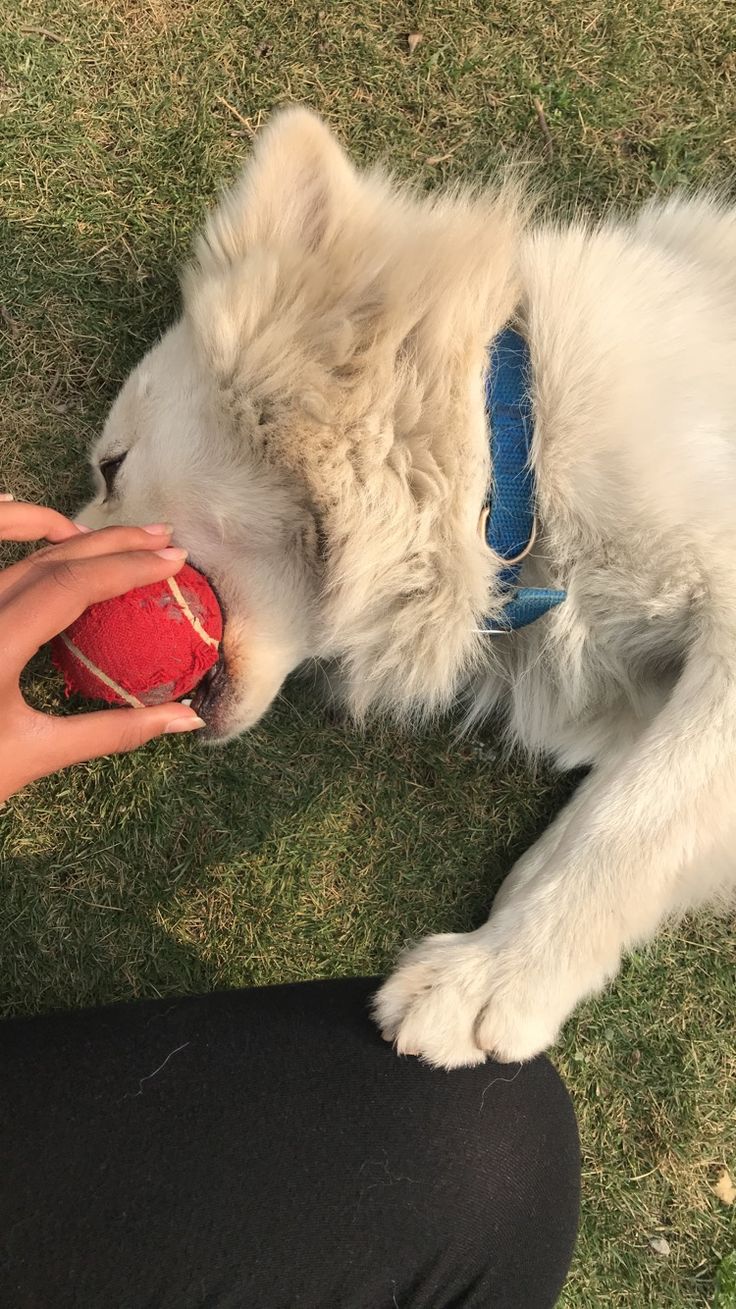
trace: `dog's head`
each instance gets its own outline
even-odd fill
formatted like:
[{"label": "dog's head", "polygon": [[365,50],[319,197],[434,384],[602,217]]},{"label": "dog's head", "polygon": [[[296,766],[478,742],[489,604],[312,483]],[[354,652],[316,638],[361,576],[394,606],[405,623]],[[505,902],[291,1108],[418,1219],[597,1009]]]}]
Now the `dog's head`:
[{"label": "dog's head", "polygon": [[477,528],[488,472],[481,382],[487,341],[514,307],[513,254],[516,220],[514,196],[419,198],[378,173],[358,173],[323,123],[304,109],[278,113],[261,137],[245,173],[209,218],[183,282],[184,315],[134,370],[116,400],[92,456],[97,493],[80,517],[87,524],[170,522],[194,564],[210,577],[222,601],[226,620],[221,665],[194,701],[215,738],[231,737],[260,718],[290,671],[308,659],[334,660],[347,704],[360,716],[370,705],[411,714],[445,705],[478,649],[473,630],[487,598],[491,565]]}]

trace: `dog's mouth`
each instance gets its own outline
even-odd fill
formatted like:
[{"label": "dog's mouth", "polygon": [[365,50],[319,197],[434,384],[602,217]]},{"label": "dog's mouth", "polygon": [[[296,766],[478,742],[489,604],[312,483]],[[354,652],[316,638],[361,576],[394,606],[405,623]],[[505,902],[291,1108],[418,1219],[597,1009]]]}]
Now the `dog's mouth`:
[{"label": "dog's mouth", "polygon": [[191,707],[208,726],[202,734],[207,738],[220,736],[222,730],[232,692],[232,685],[225,659],[221,651],[218,661],[206,674],[195,690],[191,700]]},{"label": "dog's mouth", "polygon": [[[218,660],[208,671],[196,687],[191,698],[191,707],[206,724],[206,728],[199,733],[200,739],[215,739],[221,735],[228,704],[231,698],[232,684],[223,650],[223,641],[221,638]],[[222,616],[224,630],[227,620],[226,610],[219,589],[204,569],[194,560],[189,561],[207,580],[216,597]]]}]

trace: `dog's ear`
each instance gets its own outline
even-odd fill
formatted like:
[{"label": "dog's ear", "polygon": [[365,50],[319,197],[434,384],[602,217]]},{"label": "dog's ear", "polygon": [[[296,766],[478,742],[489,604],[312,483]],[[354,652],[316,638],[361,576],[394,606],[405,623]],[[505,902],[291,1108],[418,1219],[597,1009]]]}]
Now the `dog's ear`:
[{"label": "dog's ear", "polygon": [[196,250],[200,265],[214,260],[220,264],[239,259],[256,245],[287,246],[310,253],[329,243],[354,196],[357,180],[355,169],[325,123],[314,113],[302,107],[291,107],[277,112],[259,137],[253,155],[240,177],[210,216]]}]

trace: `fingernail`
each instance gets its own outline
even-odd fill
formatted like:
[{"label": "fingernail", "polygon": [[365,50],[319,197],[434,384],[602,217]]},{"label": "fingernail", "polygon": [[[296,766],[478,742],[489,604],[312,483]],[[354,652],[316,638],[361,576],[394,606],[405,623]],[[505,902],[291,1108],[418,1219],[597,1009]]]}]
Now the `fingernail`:
[{"label": "fingernail", "polygon": [[80,533],[91,533],[92,529],[82,524],[76,523],[75,525]]},{"label": "fingernail", "polygon": [[0,501],[7,502],[14,501],[14,496],[9,493],[0,493]]},{"label": "fingernail", "polygon": [[150,535],[170,535],[173,531],[173,526],[170,524],[154,524],[145,526],[141,529]]},{"label": "fingernail", "polygon": [[176,547],[167,547],[154,553],[166,560],[182,560],[186,559],[188,553],[186,550]]},{"label": "fingernail", "polygon": [[175,718],[164,730],[164,734],[169,734],[182,733],[197,730],[206,726],[205,722],[200,717],[188,717]]}]

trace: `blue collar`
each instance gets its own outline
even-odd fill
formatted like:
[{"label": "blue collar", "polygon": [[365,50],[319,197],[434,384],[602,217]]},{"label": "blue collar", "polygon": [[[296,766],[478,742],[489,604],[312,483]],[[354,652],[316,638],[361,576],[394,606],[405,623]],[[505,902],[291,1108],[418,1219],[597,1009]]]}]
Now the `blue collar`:
[{"label": "blue collar", "polygon": [[494,338],[489,350],[489,367],[485,384],[485,405],[490,434],[492,483],[487,504],[485,539],[490,549],[507,562],[498,577],[499,585],[509,595],[499,616],[485,620],[483,630],[491,633],[504,633],[521,628],[533,622],[566,598],[565,590],[518,586],[522,560],[530,551],[535,537],[535,479],[531,464],[533,422],[530,386],[530,359],[527,343],[516,330],[506,327]]}]

